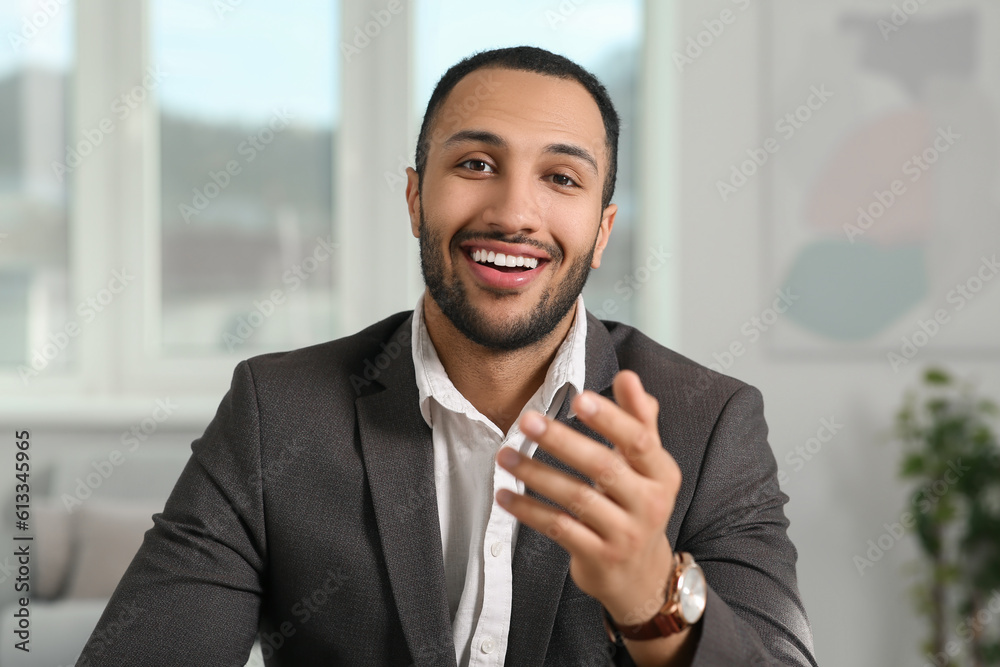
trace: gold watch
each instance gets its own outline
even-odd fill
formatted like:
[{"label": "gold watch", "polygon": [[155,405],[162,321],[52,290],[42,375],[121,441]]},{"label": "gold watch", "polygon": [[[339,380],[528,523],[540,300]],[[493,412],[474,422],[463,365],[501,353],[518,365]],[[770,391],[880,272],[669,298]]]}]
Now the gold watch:
[{"label": "gold watch", "polygon": [[665,604],[652,618],[642,624],[618,626],[608,611],[602,607],[606,631],[611,641],[615,641],[614,632],[616,629],[623,638],[634,640],[646,640],[669,636],[679,632],[699,621],[703,614],[706,606],[706,582],[703,571],[695,562],[690,553],[674,553],[674,566],[667,590]]}]

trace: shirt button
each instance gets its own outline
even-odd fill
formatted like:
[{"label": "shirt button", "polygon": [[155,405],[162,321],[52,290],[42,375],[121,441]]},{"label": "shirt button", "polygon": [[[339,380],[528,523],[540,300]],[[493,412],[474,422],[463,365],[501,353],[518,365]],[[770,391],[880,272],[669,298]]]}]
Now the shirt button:
[{"label": "shirt button", "polygon": [[488,637],[481,643],[481,649],[483,653],[488,654],[493,652],[496,647],[496,645],[493,639]]},{"label": "shirt button", "polygon": [[491,546],[490,550],[491,554],[495,557],[499,556],[502,550],[502,543],[499,541],[495,541]]}]

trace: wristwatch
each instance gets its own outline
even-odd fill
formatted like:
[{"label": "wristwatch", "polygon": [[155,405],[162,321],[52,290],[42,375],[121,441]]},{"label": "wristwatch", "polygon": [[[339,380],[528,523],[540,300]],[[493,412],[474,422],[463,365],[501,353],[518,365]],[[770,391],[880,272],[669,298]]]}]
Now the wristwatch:
[{"label": "wristwatch", "polygon": [[699,621],[706,607],[706,583],[703,571],[695,562],[690,553],[674,553],[674,565],[671,578],[668,584],[665,603],[655,616],[647,621],[637,625],[617,625],[607,610],[603,610],[605,625],[610,640],[615,642],[614,631],[619,632],[624,639],[645,640],[669,636],[679,632]]}]

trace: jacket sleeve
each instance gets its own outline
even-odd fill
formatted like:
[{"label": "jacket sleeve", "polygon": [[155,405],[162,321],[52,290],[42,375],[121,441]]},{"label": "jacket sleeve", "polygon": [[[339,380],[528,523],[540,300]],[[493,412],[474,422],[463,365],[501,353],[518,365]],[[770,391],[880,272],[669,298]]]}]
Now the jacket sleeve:
[{"label": "jacket sleeve", "polygon": [[[787,535],[788,521],[782,508],[789,498],[778,487],[776,462],[768,442],[761,393],[745,384],[726,403],[709,438],[693,497],[682,522],[675,549],[690,552],[704,571],[708,584],[707,603],[701,626],[693,667],[777,665],[816,666],[810,626],[798,591],[795,566],[798,553]],[[616,653],[618,666],[635,666],[624,647]]]},{"label": "jacket sleeve", "polygon": [[204,434],[192,443],[192,453],[162,512],[153,516],[154,526],[145,534],[143,543],[120,582],[76,664],[80,667],[198,665],[244,666],[257,633],[262,593],[262,575],[266,559],[261,487],[258,409],[253,379],[246,361],[237,365],[230,389]]}]

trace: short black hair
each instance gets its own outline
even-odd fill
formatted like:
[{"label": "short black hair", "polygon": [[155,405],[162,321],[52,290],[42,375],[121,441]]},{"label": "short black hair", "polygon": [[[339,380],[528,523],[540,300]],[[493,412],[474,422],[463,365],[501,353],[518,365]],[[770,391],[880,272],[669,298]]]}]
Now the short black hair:
[{"label": "short black hair", "polygon": [[568,58],[537,47],[527,46],[518,46],[479,52],[463,59],[445,72],[436,85],[425,111],[416,147],[415,168],[418,175],[418,183],[422,181],[429,149],[430,140],[428,133],[441,105],[459,81],[472,72],[489,67],[537,73],[564,79],[573,79],[582,85],[593,97],[602,115],[609,158],[609,168],[602,192],[602,208],[609,204],[614,192],[617,173],[617,155],[620,120],[605,86],[590,72]]}]

